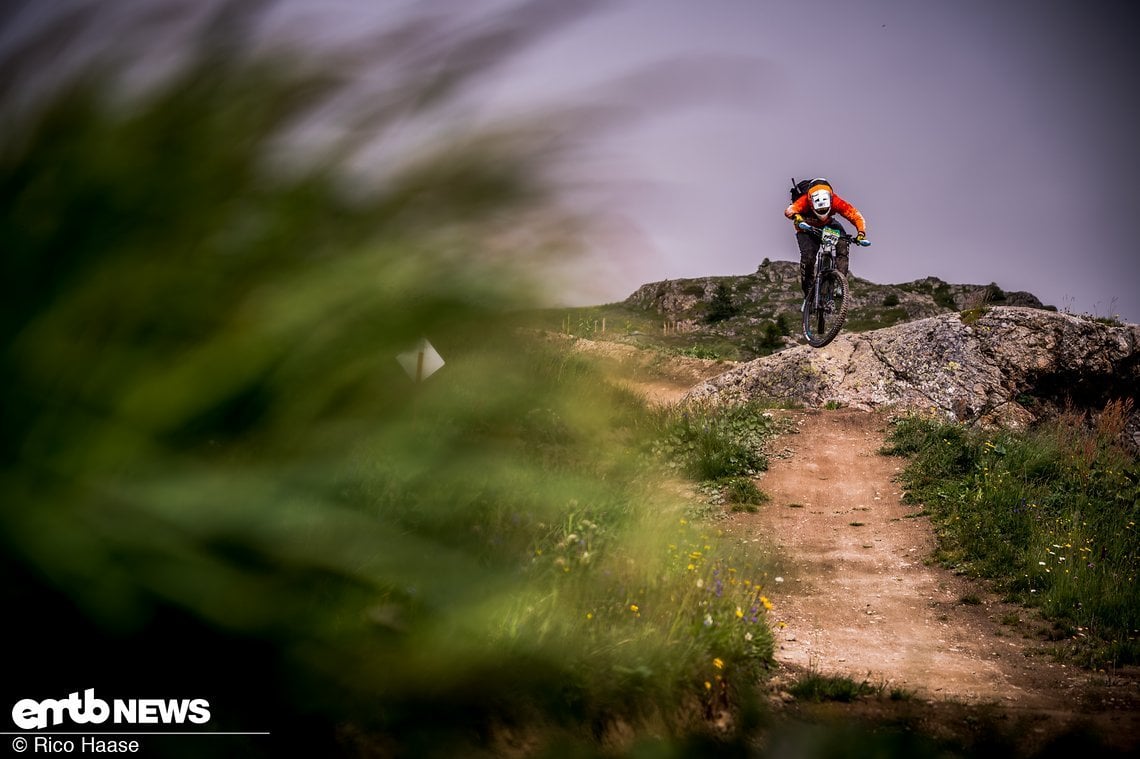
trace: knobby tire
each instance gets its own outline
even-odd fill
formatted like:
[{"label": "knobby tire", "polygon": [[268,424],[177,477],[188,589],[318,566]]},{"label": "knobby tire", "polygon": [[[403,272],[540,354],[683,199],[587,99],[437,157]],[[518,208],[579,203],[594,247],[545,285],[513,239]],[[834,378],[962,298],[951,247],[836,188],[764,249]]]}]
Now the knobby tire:
[{"label": "knobby tire", "polygon": [[[818,348],[825,346],[837,336],[845,321],[848,309],[848,285],[845,276],[837,270],[832,269],[822,273],[818,280],[817,285],[824,296],[819,299],[825,308],[830,298],[832,307],[830,313],[823,309],[815,309],[815,294],[814,291],[803,309],[803,334],[810,346]],[[838,297],[829,297],[837,289],[844,294]]]}]

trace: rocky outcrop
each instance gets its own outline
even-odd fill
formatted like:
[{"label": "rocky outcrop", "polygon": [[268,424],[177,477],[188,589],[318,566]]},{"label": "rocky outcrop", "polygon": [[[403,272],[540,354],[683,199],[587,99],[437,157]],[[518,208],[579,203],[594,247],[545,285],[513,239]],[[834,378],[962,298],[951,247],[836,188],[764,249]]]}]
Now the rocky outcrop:
[{"label": "rocky outcrop", "polygon": [[761,397],[820,407],[832,403],[869,409],[888,406],[938,412],[957,420],[1016,427],[1033,422],[1043,407],[1071,402],[1079,406],[1103,404],[1109,398],[1140,395],[1140,326],[1108,324],[1066,314],[1021,307],[994,307],[977,314],[944,314],[862,334],[842,334],[823,350],[800,346],[752,361],[692,388],[686,398],[730,401]]}]

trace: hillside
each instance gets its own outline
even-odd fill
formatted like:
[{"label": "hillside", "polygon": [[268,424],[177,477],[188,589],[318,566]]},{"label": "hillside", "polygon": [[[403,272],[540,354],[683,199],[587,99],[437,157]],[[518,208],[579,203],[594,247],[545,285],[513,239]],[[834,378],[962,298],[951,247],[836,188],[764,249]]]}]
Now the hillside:
[{"label": "hillside", "polygon": [[[717,323],[719,329],[730,330],[743,324],[752,324],[759,320],[775,320],[780,313],[797,317],[802,297],[799,285],[798,262],[764,260],[751,275],[673,280],[644,284],[623,302],[628,306],[653,311],[667,318],[697,327],[708,319],[718,289],[722,284],[727,287],[736,315]],[[966,310],[986,303],[1041,308],[1046,308],[1036,296],[1026,292],[1007,293],[996,285],[951,284],[934,277],[901,284],[877,284],[853,275],[849,319],[856,332],[948,312]]]},{"label": "hillside", "polygon": [[[544,326],[552,332],[587,338],[595,352],[625,348],[619,362],[649,396],[679,399],[682,382],[693,380],[687,397],[729,401],[761,398],[810,407],[845,406],[868,409],[887,407],[938,412],[956,420],[1018,427],[1027,425],[1070,405],[1094,410],[1110,400],[1129,398],[1140,408],[1140,326],[1058,312],[1028,292],[1007,292],[995,285],[950,284],[932,276],[903,284],[883,285],[852,277],[850,316],[837,340],[822,349],[809,348],[800,336],[798,268],[795,262],[765,260],[754,273],[743,276],[670,280],[645,284],[618,304],[543,313]],[[1129,436],[1140,450],[1140,413],[1132,411]],[[680,373],[663,369],[672,361],[689,361]]]},{"label": "hillside", "polygon": [[[645,283],[622,302],[589,308],[569,309],[547,313],[544,326],[580,336],[668,350],[700,358],[747,361],[799,343],[801,294],[797,262],[764,260],[754,273],[738,276],[716,276]],[[859,333],[929,317],[965,311],[985,305],[1004,305],[1056,311],[1029,292],[1008,292],[994,284],[953,284],[934,277],[898,284],[878,284],[853,275],[846,333]]]}]

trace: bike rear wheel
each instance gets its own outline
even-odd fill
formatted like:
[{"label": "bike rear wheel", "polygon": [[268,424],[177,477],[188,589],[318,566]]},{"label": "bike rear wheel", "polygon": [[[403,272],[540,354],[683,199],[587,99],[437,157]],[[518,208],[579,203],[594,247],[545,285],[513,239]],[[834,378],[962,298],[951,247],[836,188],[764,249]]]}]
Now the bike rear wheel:
[{"label": "bike rear wheel", "polygon": [[847,291],[847,282],[843,274],[833,269],[822,273],[817,282],[820,297],[813,291],[805,303],[803,310],[803,335],[810,345],[817,348],[825,346],[835,338],[844,324],[848,310]]}]

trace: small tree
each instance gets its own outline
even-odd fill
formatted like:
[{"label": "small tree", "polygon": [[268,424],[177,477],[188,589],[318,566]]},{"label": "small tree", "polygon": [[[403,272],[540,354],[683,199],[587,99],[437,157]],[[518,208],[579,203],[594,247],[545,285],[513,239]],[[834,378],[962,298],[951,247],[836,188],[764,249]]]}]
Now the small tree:
[{"label": "small tree", "polygon": [[780,336],[789,336],[791,333],[791,327],[787,315],[781,312],[777,315],[775,323]]},{"label": "small tree", "polygon": [[765,326],[761,345],[765,348],[771,349],[781,347],[783,344],[782,335],[778,324],[774,322],[768,322]]},{"label": "small tree", "polygon": [[708,323],[715,323],[729,319],[739,313],[739,308],[734,302],[730,291],[726,283],[719,282],[711,299],[707,319]]}]

